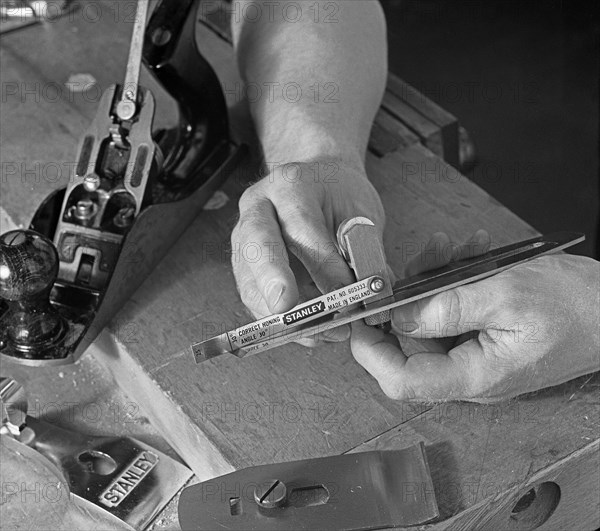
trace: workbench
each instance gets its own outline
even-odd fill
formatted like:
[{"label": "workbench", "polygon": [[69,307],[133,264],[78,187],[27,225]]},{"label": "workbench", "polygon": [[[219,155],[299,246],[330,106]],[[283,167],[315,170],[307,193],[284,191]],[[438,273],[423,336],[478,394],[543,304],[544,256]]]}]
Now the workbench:
[{"label": "workbench", "polygon": [[[259,172],[256,142],[231,48],[224,38],[203,23],[198,25],[197,42],[219,76],[228,100],[233,138],[250,146],[249,155],[224,186],[212,208],[202,212],[133,297],[97,339],[77,367],[37,369],[2,367],[2,375],[13,375],[25,384],[32,401],[91,400],[101,404],[131,404],[136,413],[133,434],[163,448],[168,443],[201,481],[248,466],[361,451],[403,448],[424,441],[441,519],[427,529],[595,529],[600,526],[598,499],[599,465],[598,373],[500,404],[448,403],[422,406],[389,400],[370,376],[353,360],[348,342],[309,349],[294,344],[241,360],[229,356],[195,366],[189,344],[253,320],[238,298],[230,263],[229,237],[236,218],[238,197]],[[37,206],[52,190],[66,185],[79,139],[94,116],[100,92],[123,79],[132,18],[114,2],[101,1],[58,20],[1,36],[2,99],[0,233],[12,223],[26,228]],[[481,227],[491,234],[495,247],[535,236],[537,232],[458,172],[458,123],[450,115],[392,76],[373,130],[367,162],[367,173],[382,197],[387,217],[384,241],[389,264],[400,278],[406,263],[434,232],[442,230],[459,242]],[[57,420],[82,431],[121,430],[114,422],[90,427],[85,418]],[[173,503],[154,529],[178,529]],[[83,92],[68,91],[68,80],[77,89],[82,83],[73,74],[90,74],[96,81]],[[86,380],[100,371],[108,383],[95,388],[93,398]]]}]

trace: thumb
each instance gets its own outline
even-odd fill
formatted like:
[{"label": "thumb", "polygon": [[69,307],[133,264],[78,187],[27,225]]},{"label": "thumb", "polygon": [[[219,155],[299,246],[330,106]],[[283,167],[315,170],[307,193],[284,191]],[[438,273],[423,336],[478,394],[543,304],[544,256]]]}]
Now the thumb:
[{"label": "thumb", "polygon": [[322,212],[315,209],[309,214],[299,209],[290,211],[285,217],[280,216],[282,231],[289,250],[300,260],[321,292],[326,293],[355,281],[354,276],[345,260],[338,251],[334,236],[328,229]]},{"label": "thumb", "polygon": [[[340,254],[335,243],[333,236],[327,228],[322,211],[315,209],[308,215],[304,211],[297,209],[290,212],[285,216],[280,216],[282,231],[290,252],[298,258],[307,271],[321,293],[327,293],[355,281],[354,276],[345,260]],[[321,333],[320,337],[325,340],[331,342],[345,341],[350,335],[350,327],[346,325]]]},{"label": "thumb", "polygon": [[485,365],[482,347],[474,340],[453,349],[446,353],[425,350],[414,353],[407,357],[399,348],[390,343],[383,332],[357,321],[352,324],[352,332],[351,344],[353,356],[372,376],[376,378],[385,394],[395,400],[409,401],[470,400],[476,388],[472,382],[478,382],[479,374],[485,374],[481,367]]},{"label": "thumb", "polygon": [[482,330],[493,324],[498,321],[500,312],[504,307],[503,300],[506,295],[505,286],[501,287],[499,282],[494,278],[490,278],[479,282],[458,287],[415,302],[394,309],[392,315],[392,326],[398,333],[410,336],[434,338],[456,336],[475,330]]}]

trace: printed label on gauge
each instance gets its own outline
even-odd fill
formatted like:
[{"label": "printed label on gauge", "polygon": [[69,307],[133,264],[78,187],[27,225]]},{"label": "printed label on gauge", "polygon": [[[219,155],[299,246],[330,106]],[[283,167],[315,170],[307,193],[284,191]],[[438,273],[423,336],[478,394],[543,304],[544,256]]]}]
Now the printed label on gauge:
[{"label": "printed label on gauge", "polygon": [[376,294],[370,288],[372,280],[380,277],[373,276],[306,302],[285,313],[273,315],[245,325],[226,333],[233,349],[246,349],[250,345],[270,340],[274,335],[344,308],[348,306],[365,300]]}]

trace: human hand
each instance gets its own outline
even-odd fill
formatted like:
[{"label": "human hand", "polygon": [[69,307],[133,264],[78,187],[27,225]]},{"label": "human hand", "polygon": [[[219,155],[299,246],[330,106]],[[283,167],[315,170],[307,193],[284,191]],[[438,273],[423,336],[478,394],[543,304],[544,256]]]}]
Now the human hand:
[{"label": "human hand", "polygon": [[[289,250],[300,261],[320,291],[324,293],[355,281],[353,274],[338,250],[335,235],[338,226],[344,219],[357,216],[369,217],[382,232],[384,224],[384,212],[379,195],[367,178],[363,167],[348,163],[318,160],[307,163],[294,163],[277,167],[261,180],[246,190],[239,201],[240,218],[232,233],[232,265],[241,299],[256,318],[287,311],[299,303],[298,283],[290,266]],[[350,328],[346,326],[325,332],[316,337],[299,341],[304,345],[313,346],[321,340],[342,341],[350,336]],[[252,248],[252,260],[242,250]]]},{"label": "human hand", "polygon": [[384,392],[391,398],[407,401],[427,401],[464,400],[486,402],[504,399],[564,382],[600,369],[600,341],[598,324],[600,320],[599,289],[600,264],[590,258],[562,254],[541,257],[510,269],[482,281],[456,288],[393,310],[392,325],[402,344],[402,349],[393,336],[359,322],[353,323],[352,350],[357,361],[377,379]]}]

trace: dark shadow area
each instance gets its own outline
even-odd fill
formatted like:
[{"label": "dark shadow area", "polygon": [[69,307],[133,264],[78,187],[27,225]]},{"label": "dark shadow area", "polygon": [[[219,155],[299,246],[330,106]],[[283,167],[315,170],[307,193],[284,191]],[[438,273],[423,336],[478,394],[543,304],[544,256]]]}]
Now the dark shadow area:
[{"label": "dark shadow area", "polygon": [[452,443],[447,442],[441,442],[428,445],[425,448],[437,503],[440,515],[439,521],[445,520],[460,512],[477,500],[478,485],[462,485],[459,481],[458,467]]},{"label": "dark shadow area", "polygon": [[588,240],[574,249],[576,253],[598,257],[598,94],[600,24],[591,2],[554,0],[531,2],[508,0],[463,0],[456,2],[445,0],[389,0],[383,3],[388,22],[390,70],[455,115],[472,136],[477,148],[478,163],[468,174],[471,179],[542,233],[564,230],[582,231]]}]

